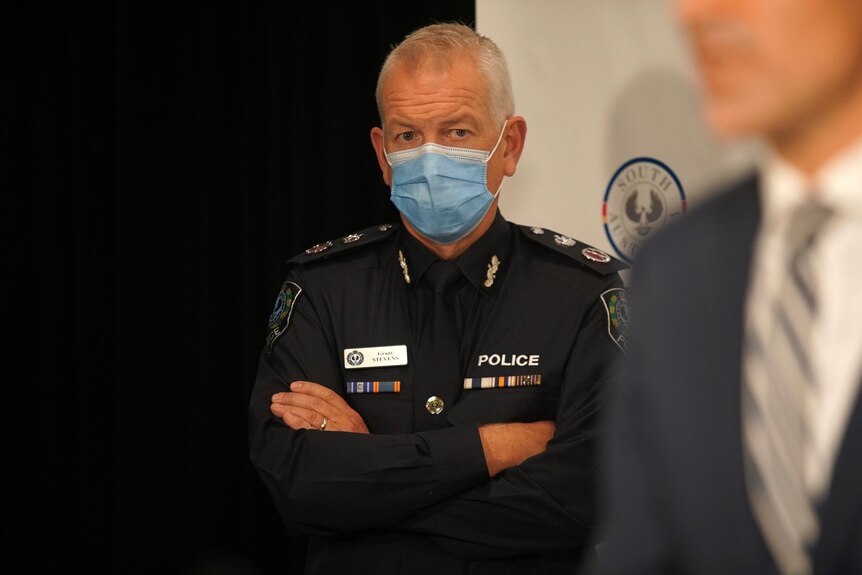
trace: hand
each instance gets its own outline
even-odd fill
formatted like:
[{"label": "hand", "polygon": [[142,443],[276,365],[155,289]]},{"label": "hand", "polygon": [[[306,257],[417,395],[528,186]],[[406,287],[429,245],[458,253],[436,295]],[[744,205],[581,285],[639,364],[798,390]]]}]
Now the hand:
[{"label": "hand", "polygon": [[505,469],[518,465],[528,458],[545,451],[547,442],[552,438],[555,430],[555,424],[551,421],[540,421],[531,423],[505,423],[484,425],[479,428],[480,435],[490,476],[493,477]]},{"label": "hand", "polygon": [[347,404],[341,396],[325,386],[307,381],[293,381],[290,386],[291,392],[278,393],[272,396],[271,412],[292,429],[312,429],[330,431],[343,431],[361,433],[370,433],[361,416]]}]

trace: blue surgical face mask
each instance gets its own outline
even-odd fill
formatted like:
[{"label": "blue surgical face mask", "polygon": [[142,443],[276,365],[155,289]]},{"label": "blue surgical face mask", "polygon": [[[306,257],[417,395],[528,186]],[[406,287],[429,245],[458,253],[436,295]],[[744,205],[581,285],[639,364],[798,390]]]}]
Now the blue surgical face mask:
[{"label": "blue surgical face mask", "polygon": [[437,244],[449,244],[459,241],[473,231],[488,211],[502,188],[502,183],[493,195],[487,188],[487,164],[499,145],[505,128],[505,123],[494,148],[490,151],[451,147],[430,143],[411,149],[385,154],[392,171],[391,201],[417,231]]}]

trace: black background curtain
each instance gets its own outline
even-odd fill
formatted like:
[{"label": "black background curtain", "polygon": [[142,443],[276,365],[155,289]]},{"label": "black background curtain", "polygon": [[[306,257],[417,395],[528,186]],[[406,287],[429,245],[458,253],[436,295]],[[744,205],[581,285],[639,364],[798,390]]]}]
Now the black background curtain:
[{"label": "black background curtain", "polygon": [[396,218],[370,144],[369,129],[379,123],[373,96],[377,71],[388,48],[412,29],[433,21],[457,20],[474,25],[474,0],[346,2],[42,2],[23,0],[0,3],[0,185],[2,189],[2,279],[0,283],[4,460],[3,571],[39,574],[47,569],[91,573],[300,573],[304,541],[288,536],[247,458],[247,404],[268,319],[289,258],[310,245]]}]

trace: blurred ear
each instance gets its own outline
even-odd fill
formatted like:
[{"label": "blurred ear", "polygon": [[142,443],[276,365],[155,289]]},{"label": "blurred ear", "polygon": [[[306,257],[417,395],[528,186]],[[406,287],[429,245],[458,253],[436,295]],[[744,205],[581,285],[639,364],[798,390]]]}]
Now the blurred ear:
[{"label": "blurred ear", "polygon": [[385,156],[383,134],[382,129],[378,127],[372,128],[370,133],[372,144],[375,150],[379,166],[381,170],[384,182],[389,187],[391,187],[391,168],[388,163]]},{"label": "blurred ear", "polygon": [[504,175],[509,177],[515,174],[517,165],[523,151],[527,129],[526,120],[520,116],[513,116],[508,121],[503,141],[500,145],[503,147]]}]

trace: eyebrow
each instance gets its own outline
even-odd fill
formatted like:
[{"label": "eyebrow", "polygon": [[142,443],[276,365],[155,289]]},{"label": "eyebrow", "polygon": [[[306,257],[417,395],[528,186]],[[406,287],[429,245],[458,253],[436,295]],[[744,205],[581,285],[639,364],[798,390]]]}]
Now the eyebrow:
[{"label": "eyebrow", "polygon": [[448,128],[464,124],[472,128],[476,128],[481,124],[474,116],[470,115],[461,115],[445,121],[440,124]]},{"label": "eyebrow", "polygon": [[397,119],[392,119],[387,123],[387,127],[394,128],[400,131],[404,130],[413,131],[416,129],[415,126],[402,120],[395,118]]},{"label": "eyebrow", "polygon": [[[474,129],[478,128],[481,124],[475,116],[464,114],[453,117],[445,119],[440,122],[440,126],[445,129],[449,129],[461,125],[465,125],[470,128]],[[389,120],[387,126],[397,131],[418,131],[417,125],[397,117]]]}]

